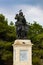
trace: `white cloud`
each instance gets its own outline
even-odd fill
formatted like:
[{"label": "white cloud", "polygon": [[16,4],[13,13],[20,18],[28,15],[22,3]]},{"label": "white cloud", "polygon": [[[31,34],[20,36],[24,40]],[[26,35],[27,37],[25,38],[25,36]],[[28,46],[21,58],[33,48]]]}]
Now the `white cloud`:
[{"label": "white cloud", "polygon": [[36,22],[42,25],[43,25],[43,9],[39,8],[41,7],[35,6],[23,5],[16,5],[14,6],[10,7],[12,8],[2,8],[1,6],[0,11],[0,13],[4,14],[6,17],[6,19],[7,17],[10,24],[10,20],[11,21],[15,22],[14,18],[16,14],[16,12],[17,14],[19,10],[22,9],[26,19],[28,22],[33,23],[33,21],[38,21]]}]

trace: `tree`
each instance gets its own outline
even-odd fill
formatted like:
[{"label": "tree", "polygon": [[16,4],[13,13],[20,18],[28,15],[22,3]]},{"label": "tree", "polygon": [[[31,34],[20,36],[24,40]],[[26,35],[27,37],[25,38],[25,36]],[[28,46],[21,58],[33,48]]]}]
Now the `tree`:
[{"label": "tree", "polygon": [[33,65],[41,65],[41,63],[42,65],[41,60],[43,60],[43,49],[42,51],[43,47],[43,30],[42,26],[38,24],[35,22],[32,24],[30,24],[28,32],[28,39],[30,39],[32,41],[33,45],[32,51],[33,61]]},{"label": "tree", "polygon": [[2,14],[0,14],[0,22],[4,24],[8,24],[8,22],[6,18],[5,20],[5,16]]},{"label": "tree", "polygon": [[34,37],[43,32],[43,30],[42,26],[38,24],[35,22],[32,24],[30,24],[28,32],[28,38],[31,39],[32,42],[34,43],[35,42]]},{"label": "tree", "polygon": [[11,26],[15,24],[11,21],[10,24]]},{"label": "tree", "polygon": [[3,38],[4,40],[4,36],[5,36],[8,25],[8,21],[7,20],[3,14],[0,14],[0,39]]},{"label": "tree", "polygon": [[13,58],[12,54],[13,56],[12,49],[13,51],[12,44],[16,38],[16,35],[15,26],[12,26],[8,25],[8,21],[7,20],[3,14],[0,14],[0,64],[3,65],[1,64],[6,65],[12,65],[12,59],[13,61],[12,57]]}]

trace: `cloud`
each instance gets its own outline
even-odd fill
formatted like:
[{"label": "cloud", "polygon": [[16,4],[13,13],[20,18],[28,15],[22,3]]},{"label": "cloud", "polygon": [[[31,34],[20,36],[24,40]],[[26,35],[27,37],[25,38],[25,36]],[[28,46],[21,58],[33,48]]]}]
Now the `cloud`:
[{"label": "cloud", "polygon": [[38,21],[36,22],[42,25],[43,25],[43,8],[42,10],[39,6],[35,6],[25,5],[14,5],[16,6],[12,5],[14,6],[8,8],[0,7],[0,13],[4,14],[6,17],[6,19],[7,17],[9,22],[8,22],[9,24],[11,20],[12,21],[15,23],[15,18],[14,20],[15,15],[19,12],[20,9],[22,9],[24,14],[27,21],[28,22],[33,23],[33,21]]},{"label": "cloud", "polygon": [[43,9],[40,8],[35,6],[29,6],[25,8],[27,9],[25,10],[24,11],[24,12],[26,19],[28,22],[32,22],[33,24],[33,21],[38,21],[36,22],[42,25],[43,25]]}]

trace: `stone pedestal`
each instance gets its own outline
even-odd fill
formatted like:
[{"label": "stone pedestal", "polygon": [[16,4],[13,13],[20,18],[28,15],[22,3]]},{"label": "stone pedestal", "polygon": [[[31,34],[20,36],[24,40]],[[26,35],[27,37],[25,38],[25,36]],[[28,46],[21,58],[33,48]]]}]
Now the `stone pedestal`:
[{"label": "stone pedestal", "polygon": [[32,65],[32,44],[30,40],[15,40],[14,44],[13,45],[13,65]]}]

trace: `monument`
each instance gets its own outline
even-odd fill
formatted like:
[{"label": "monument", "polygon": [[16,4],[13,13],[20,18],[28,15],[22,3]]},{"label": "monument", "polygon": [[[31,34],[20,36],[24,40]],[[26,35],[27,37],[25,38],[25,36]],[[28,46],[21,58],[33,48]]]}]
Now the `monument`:
[{"label": "monument", "polygon": [[15,22],[16,28],[17,39],[14,41],[13,48],[13,65],[32,65],[32,45],[31,41],[27,39],[27,35],[28,29],[29,28],[27,24],[24,16],[22,10],[21,11],[20,9],[19,14],[16,14],[15,19],[17,19],[16,24]]},{"label": "monument", "polygon": [[24,16],[22,10],[21,11],[20,9],[19,14],[16,14],[15,19],[17,20],[15,24],[16,26],[16,30],[17,38],[20,39],[27,39],[27,34],[29,27],[29,25],[28,25]]}]

